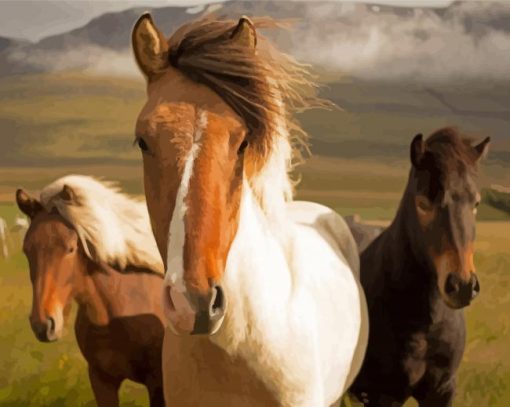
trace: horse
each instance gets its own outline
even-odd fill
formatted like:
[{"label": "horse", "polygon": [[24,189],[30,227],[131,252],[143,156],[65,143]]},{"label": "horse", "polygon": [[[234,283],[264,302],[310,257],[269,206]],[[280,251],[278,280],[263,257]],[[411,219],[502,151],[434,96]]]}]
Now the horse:
[{"label": "horse", "polygon": [[14,221],[14,225],[10,229],[12,245],[15,248],[21,248],[22,244],[25,234],[28,229],[29,225],[29,221],[26,217],[17,215]]},{"label": "horse", "polygon": [[397,213],[392,223],[361,255],[361,281],[367,298],[370,321],[369,343],[363,366],[351,389],[351,393],[369,406],[401,406],[409,397],[414,397],[421,407],[440,407],[452,405],[455,392],[455,376],[464,351],[466,330],[462,307],[468,306],[481,290],[473,262],[476,213],[481,198],[475,183],[479,159],[487,153],[490,137],[475,145],[455,128],[444,128],[436,131],[425,140],[421,134],[415,136],[410,146],[411,166],[407,185]]},{"label": "horse", "polygon": [[65,320],[73,300],[79,305],[74,327],[78,346],[87,363],[90,382],[98,407],[119,406],[118,391],[123,380],[128,379],[145,385],[148,389],[151,406],[164,406],[162,383],[161,358],[164,328],[161,300],[163,266],[151,230],[145,204],[123,194],[113,185],[86,176],[70,175],[57,180],[42,189],[39,201],[20,189],[16,193],[16,201],[20,210],[30,218],[30,225],[24,239],[23,250],[28,260],[33,291],[32,311],[29,319],[32,330],[39,341],[52,342],[61,338]]},{"label": "horse", "polygon": [[28,229],[29,227],[29,223],[26,217],[18,216],[16,216],[14,223],[14,224],[11,229],[12,232],[22,233],[24,235]]},{"label": "horse", "polygon": [[331,209],[314,203],[292,201],[291,158],[298,150],[299,126],[290,119],[290,108],[324,105],[308,91],[311,79],[306,68],[270,45],[257,31],[257,27],[275,26],[274,20],[241,18],[237,21],[212,17],[193,21],[182,26],[167,41],[148,14],[143,14],[134,25],[132,43],[136,61],[147,80],[147,100],[137,119],[135,140],[142,153],[146,200],[157,244],[166,268],[163,303],[168,328],[165,332],[163,359],[165,401],[171,406],[328,406],[337,401],[352,382],[361,365],[367,338],[366,302],[359,280],[359,258],[355,242],[343,219]]},{"label": "horse", "polygon": [[344,218],[351,232],[358,247],[358,250],[360,253],[364,251],[375,238],[381,234],[385,227],[364,223],[359,215],[356,214],[354,215],[345,216]]},{"label": "horse", "polygon": [[9,248],[8,246],[9,232],[6,221],[2,218],[0,218],[0,255],[5,259],[9,257]]}]

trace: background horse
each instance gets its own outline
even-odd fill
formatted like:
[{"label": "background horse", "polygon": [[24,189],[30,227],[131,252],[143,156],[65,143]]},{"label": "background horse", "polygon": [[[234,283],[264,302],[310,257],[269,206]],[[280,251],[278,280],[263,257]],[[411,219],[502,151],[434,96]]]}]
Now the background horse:
[{"label": "background horse", "polygon": [[[254,24],[244,17],[237,22],[211,19],[199,20],[183,26],[167,42],[147,14],[139,19],[133,31],[133,46],[137,62],[148,79],[148,100],[137,120],[136,137],[143,154],[146,198],[158,246],[166,265],[164,308],[171,332],[167,330],[164,349],[165,395],[168,404],[221,406],[242,405],[327,406],[338,400],[359,369],[366,344],[365,300],[358,279],[358,257],[356,245],[344,221],[330,209],[316,204],[292,202],[292,191],[289,173],[292,153],[289,130],[298,128],[290,119],[286,106],[307,105],[298,91],[309,86],[305,69],[257,37]],[[257,20],[258,26],[269,26],[270,20]]]},{"label": "background horse", "polygon": [[350,230],[358,247],[360,253],[364,251],[375,238],[381,234],[385,227],[364,223],[363,223],[359,215],[356,214],[354,215],[345,216],[344,219]]},{"label": "background horse", "polygon": [[3,258],[7,258],[9,255],[8,241],[9,237],[9,229],[8,229],[6,221],[2,218],[0,216],[0,254]]},{"label": "background horse", "polygon": [[477,161],[487,152],[489,137],[474,147],[454,129],[446,128],[437,131],[424,142],[421,135],[416,136],[411,145],[411,157],[412,165],[406,189],[394,222],[361,254],[361,280],[367,297],[370,319],[370,334],[366,357],[362,369],[351,390],[361,400],[371,406],[401,406],[411,395],[423,406],[432,407],[451,406],[454,396],[456,371],[463,355],[465,339],[465,326],[462,308],[470,304],[480,290],[473,260],[473,247],[475,236],[475,217],[480,198],[475,182]]},{"label": "background horse", "polygon": [[85,176],[68,176],[58,180],[42,189],[40,202],[21,190],[17,191],[16,200],[20,210],[31,218],[30,226],[25,237],[23,249],[30,265],[30,276],[33,287],[33,301],[30,322],[33,332],[41,342],[57,341],[62,335],[64,318],[73,298],[78,304],[75,332],[79,347],[88,364],[90,381],[98,406],[118,406],[118,390],[123,380],[128,379],[144,384],[148,389],[152,406],[164,406],[162,387],[161,357],[163,337],[161,294],[163,285],[162,266],[152,234],[145,205],[122,194],[112,187]]}]

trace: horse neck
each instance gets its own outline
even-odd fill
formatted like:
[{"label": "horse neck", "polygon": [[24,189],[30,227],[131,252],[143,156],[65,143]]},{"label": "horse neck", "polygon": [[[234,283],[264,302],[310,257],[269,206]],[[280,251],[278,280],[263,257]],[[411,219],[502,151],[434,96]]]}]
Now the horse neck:
[{"label": "horse neck", "polygon": [[[223,329],[213,340],[228,351],[232,351],[248,340],[258,340],[253,333],[249,335],[248,326],[252,332],[260,333],[264,331],[264,321],[284,316],[284,311],[292,286],[292,280],[284,243],[281,236],[276,230],[281,227],[281,223],[273,224],[271,218],[265,214],[246,181],[243,186],[243,192],[241,200],[238,230],[230,249],[222,284],[225,290],[229,305]],[[281,310],[276,317],[274,314],[274,309]]]},{"label": "horse neck", "polygon": [[76,282],[79,286],[75,299],[78,304],[80,309],[91,322],[96,325],[103,326],[108,324],[112,317],[111,313],[110,300],[111,296],[108,292],[107,284],[105,284],[106,279],[113,279],[117,273],[112,273],[108,266],[101,266],[85,257],[85,263],[81,272],[81,278]]},{"label": "horse neck", "polygon": [[287,202],[293,200],[293,188],[289,173],[292,157],[292,149],[288,126],[284,118],[285,107],[277,91],[275,102],[279,107],[282,113],[280,117],[274,119],[274,133],[271,135],[274,140],[271,152],[259,173],[249,181],[250,187],[258,201],[260,206],[271,222],[279,222],[284,215]]},{"label": "horse neck", "polygon": [[427,256],[421,230],[416,212],[414,198],[415,185],[411,171],[407,185],[394,220],[390,226],[384,243],[387,246],[385,252],[389,255],[385,260],[391,265],[390,269],[400,276],[412,273],[415,277],[417,273],[424,273],[431,275],[430,263]]}]

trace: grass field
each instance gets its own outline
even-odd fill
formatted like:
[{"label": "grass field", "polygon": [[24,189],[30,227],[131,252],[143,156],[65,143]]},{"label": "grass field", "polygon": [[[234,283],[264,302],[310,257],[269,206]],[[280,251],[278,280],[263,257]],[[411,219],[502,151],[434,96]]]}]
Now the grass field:
[{"label": "grass field", "polygon": [[[62,406],[77,405],[90,406],[94,405],[86,373],[86,366],[75,344],[72,328],[72,316],[67,325],[67,331],[63,340],[54,344],[39,343],[32,334],[28,321],[31,303],[31,289],[26,260],[18,249],[9,260],[0,259],[0,325],[2,329],[0,340],[0,406]],[[510,267],[509,234],[510,222],[481,222],[478,226],[478,234],[476,262],[482,289],[481,296],[467,309],[468,337],[465,355],[458,378],[459,392],[455,406],[477,407],[482,406],[507,407],[510,402],[510,348],[508,344],[510,325],[508,310],[510,303],[510,276],[507,271]],[[126,382],[121,390],[121,398],[124,406],[146,406],[148,402],[143,387]],[[14,211],[8,211],[5,205],[0,208],[0,216],[11,216]]]},{"label": "grass field", "polygon": [[[116,180],[130,193],[143,194],[139,153],[131,147],[134,120],[143,102],[143,85],[139,82],[84,77],[78,74],[25,76],[0,81],[0,214],[11,225],[17,212],[13,199],[15,189],[21,186],[35,193],[42,186],[60,176],[71,173],[84,173]],[[416,90],[386,90],[386,96],[380,94],[382,88],[362,90],[352,84],[345,84],[338,89],[335,84],[331,89],[353,103],[349,112],[313,112],[302,116],[305,125],[317,138],[312,139],[312,150],[323,154],[312,158],[297,171],[302,179],[297,191],[298,198],[317,201],[332,207],[344,215],[358,213],[365,219],[390,220],[394,214],[407,178],[408,165],[407,152],[409,139],[415,132],[431,130],[438,125],[456,120],[456,116],[442,110]],[[86,374],[85,364],[75,345],[71,319],[67,325],[68,331],[61,343],[39,344],[32,333],[27,319],[31,304],[31,289],[26,261],[15,238],[13,254],[8,260],[0,259],[0,406],[44,406],[94,405]],[[510,314],[510,273],[510,216],[505,212],[482,203],[479,214],[476,262],[482,286],[481,296],[467,310],[468,342],[458,381],[459,387],[456,407],[486,406],[507,407],[510,403]],[[510,185],[509,161],[502,160],[510,149],[509,141],[501,137],[500,130],[508,122],[497,117],[489,123],[486,117],[464,121],[473,130],[493,129],[495,133],[495,158],[485,164],[481,181],[484,186],[493,183]],[[147,399],[142,386],[124,384],[121,397],[125,406],[147,406]],[[388,109],[388,99],[396,98],[409,109]],[[462,102],[475,111],[479,106],[473,106],[472,95]],[[373,136],[378,130],[386,136],[378,140]],[[427,113],[420,116],[415,109],[424,109]],[[362,105],[368,99],[371,107]],[[451,94],[453,101],[460,96]]]}]

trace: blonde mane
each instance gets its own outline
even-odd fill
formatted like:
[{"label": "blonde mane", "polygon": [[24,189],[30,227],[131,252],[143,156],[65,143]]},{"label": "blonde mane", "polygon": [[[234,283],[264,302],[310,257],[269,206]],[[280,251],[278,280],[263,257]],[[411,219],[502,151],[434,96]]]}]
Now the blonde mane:
[{"label": "blonde mane", "polygon": [[[306,66],[301,64],[275,48],[259,32],[255,50],[232,41],[231,37],[239,22],[232,20],[207,17],[182,25],[168,40],[168,59],[170,64],[195,81],[211,88],[238,114],[243,118],[248,129],[249,145],[245,153],[246,174],[254,193],[266,214],[278,216],[287,201],[293,199],[293,183],[290,174],[296,159],[300,159],[303,148],[307,149],[305,131],[292,119],[292,111],[333,105],[315,96],[315,84]],[[258,29],[277,28],[283,24],[269,18],[253,18],[252,23]]]},{"label": "blonde mane", "polygon": [[[87,256],[94,261],[107,264],[124,271],[129,266],[148,269],[159,274],[163,274],[164,268],[152,232],[147,209],[144,202],[121,193],[118,187],[112,183],[97,180],[91,177],[79,175],[69,175],[56,180],[42,189],[40,196],[41,203],[45,209],[49,211],[56,209],[61,216],[73,226],[77,233]],[[64,194],[64,185],[68,193]]]}]

